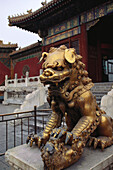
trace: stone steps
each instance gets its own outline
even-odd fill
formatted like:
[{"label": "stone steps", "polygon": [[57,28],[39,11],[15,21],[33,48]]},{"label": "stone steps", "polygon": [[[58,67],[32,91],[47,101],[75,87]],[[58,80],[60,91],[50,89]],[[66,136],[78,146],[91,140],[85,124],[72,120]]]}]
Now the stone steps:
[{"label": "stone steps", "polygon": [[101,83],[95,83],[91,90],[92,92],[96,97],[96,98],[98,105],[100,105],[101,99],[101,98],[109,92],[113,87],[113,82],[103,82]]}]

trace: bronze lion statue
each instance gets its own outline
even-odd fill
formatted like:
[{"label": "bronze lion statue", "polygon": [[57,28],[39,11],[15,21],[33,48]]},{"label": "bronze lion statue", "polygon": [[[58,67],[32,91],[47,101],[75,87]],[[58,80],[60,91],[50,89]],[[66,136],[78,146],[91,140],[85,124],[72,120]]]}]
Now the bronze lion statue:
[{"label": "bronze lion statue", "polygon": [[[58,48],[51,47],[49,53],[43,51],[41,60],[44,59],[43,68],[43,74],[39,76],[41,81],[44,85],[48,84],[50,85],[48,89],[48,95],[47,99],[51,107],[52,111],[51,117],[46,126],[44,130],[39,136],[35,137],[29,136],[27,141],[31,140],[30,141],[31,147],[33,142],[35,142],[41,150],[42,154],[42,158],[44,162],[45,169],[52,170],[58,170],[63,169],[69,166],[77,161],[80,157],[87,142],[90,147],[93,143],[94,148],[99,147],[103,149],[113,144],[113,122],[111,118],[107,116],[105,112],[100,109],[97,104],[95,98],[90,90],[93,85],[92,80],[88,77],[88,73],[85,69],[85,64],[83,64],[81,56],[76,54],[75,48],[68,48],[63,45]],[[62,121],[65,117],[66,127],[62,126]]]}]

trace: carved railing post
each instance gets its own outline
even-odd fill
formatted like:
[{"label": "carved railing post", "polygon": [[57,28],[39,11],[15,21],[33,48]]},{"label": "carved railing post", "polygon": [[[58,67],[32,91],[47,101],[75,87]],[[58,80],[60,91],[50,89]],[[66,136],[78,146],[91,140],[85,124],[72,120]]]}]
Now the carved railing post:
[{"label": "carved railing post", "polygon": [[8,75],[5,75],[5,85],[7,88],[8,84]]},{"label": "carved railing post", "polygon": [[17,73],[15,73],[14,86],[15,87],[17,87]]},{"label": "carved railing post", "polygon": [[28,85],[28,83],[29,79],[28,81],[29,73],[30,72],[26,72],[25,84],[26,88]]}]

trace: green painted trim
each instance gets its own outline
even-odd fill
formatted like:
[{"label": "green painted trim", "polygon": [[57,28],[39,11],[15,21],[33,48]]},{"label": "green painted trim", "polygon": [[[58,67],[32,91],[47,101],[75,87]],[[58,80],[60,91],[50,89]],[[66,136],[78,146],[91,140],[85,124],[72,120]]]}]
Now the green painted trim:
[{"label": "green painted trim", "polygon": [[0,62],[10,69],[11,63],[10,64],[10,59],[8,58],[0,58]]},{"label": "green painted trim", "polygon": [[29,56],[28,56],[18,59],[18,62],[32,58],[33,58],[37,55],[31,55]]},{"label": "green painted trim", "polygon": [[[91,22],[93,22],[98,19],[102,17],[111,14],[109,13],[113,13],[113,2],[108,2],[110,3],[103,4],[100,6],[98,6],[82,13],[81,14],[76,16],[71,19],[66,21],[67,22],[62,22],[62,23],[53,27],[48,30],[48,36],[44,38],[43,39],[43,45],[48,45],[52,43],[56,42],[60,40],[62,40],[66,38],[68,38],[74,35],[80,34],[80,27],[82,23],[87,23],[87,24]],[[77,34],[70,30],[72,29],[76,28],[75,29],[79,28]],[[70,32],[70,36],[69,34]]]},{"label": "green painted trim", "polygon": [[29,59],[36,57],[38,58],[41,57],[41,52],[41,51],[34,54],[25,56],[15,60],[17,62],[19,62]]}]

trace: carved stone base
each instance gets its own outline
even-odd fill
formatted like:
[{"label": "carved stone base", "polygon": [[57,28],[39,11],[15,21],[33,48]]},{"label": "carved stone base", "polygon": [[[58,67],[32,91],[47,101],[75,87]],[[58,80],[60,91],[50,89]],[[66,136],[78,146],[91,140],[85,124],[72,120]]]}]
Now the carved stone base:
[{"label": "carved stone base", "polygon": [[[6,161],[8,161],[11,166],[12,170],[44,170],[44,164],[43,164],[40,151],[37,146],[34,146],[30,148],[29,145],[24,144],[24,145],[19,146],[8,150],[5,155],[6,159]],[[107,148],[103,151],[102,151],[99,149],[94,150],[93,148],[85,148],[83,154],[79,160],[79,161],[74,164],[68,168],[64,169],[67,170],[88,170],[104,170],[113,169],[113,146],[112,146],[108,148]]]}]

